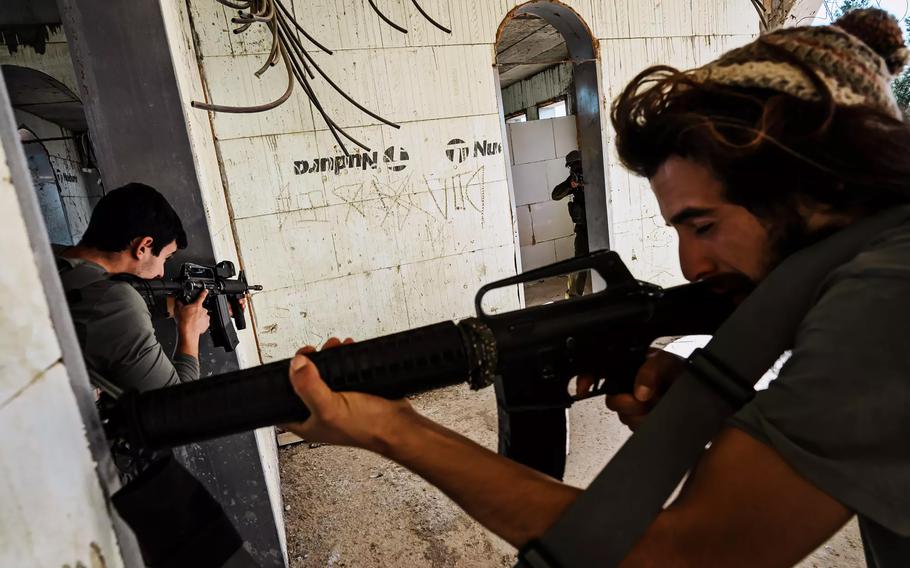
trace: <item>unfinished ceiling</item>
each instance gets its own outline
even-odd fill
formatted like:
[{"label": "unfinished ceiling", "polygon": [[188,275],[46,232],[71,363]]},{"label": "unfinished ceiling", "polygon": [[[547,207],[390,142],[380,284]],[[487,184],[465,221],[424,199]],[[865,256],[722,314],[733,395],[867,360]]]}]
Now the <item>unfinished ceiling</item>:
[{"label": "unfinished ceiling", "polygon": [[539,17],[528,14],[514,16],[504,27],[496,47],[496,60],[499,70],[501,86],[506,87],[569,59],[568,51],[564,38],[555,28]]}]

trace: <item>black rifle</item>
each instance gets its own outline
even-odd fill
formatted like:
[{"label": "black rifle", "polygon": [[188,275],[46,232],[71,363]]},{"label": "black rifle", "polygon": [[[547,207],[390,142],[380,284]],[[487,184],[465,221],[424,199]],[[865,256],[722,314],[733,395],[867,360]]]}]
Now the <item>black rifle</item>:
[{"label": "black rifle", "polygon": [[203,304],[210,316],[210,327],[213,343],[216,347],[222,347],[227,351],[233,351],[239,342],[234,328],[242,330],[246,328],[246,322],[240,300],[251,290],[262,290],[262,286],[248,284],[243,271],[233,280],[236,272],[233,263],[229,261],[222,261],[213,266],[190,263],[183,263],[178,275],[173,280],[153,279],[148,280],[134,277],[123,278],[142,294],[150,310],[154,313],[164,311],[158,308],[166,306],[160,301],[167,296],[174,296],[183,303],[190,303],[196,300],[203,290],[208,290],[208,295]]},{"label": "black rifle", "polygon": [[[474,390],[496,383],[503,407],[508,412],[569,407],[577,399],[568,393],[569,380],[583,371],[608,379],[588,396],[628,391],[652,341],[660,337],[712,333],[735,308],[731,299],[713,292],[711,283],[703,282],[667,288],[636,280],[614,252],[598,251],[483,286],[475,297],[477,316],[456,323],[448,321],[310,354],[331,389],[358,391],[396,398],[467,381]],[[149,448],[176,446],[264,426],[305,420],[310,413],[290,387],[287,359],[198,381],[139,394],[129,392],[118,401],[122,428],[137,443]],[[587,269],[596,270],[606,282],[606,289],[595,294],[495,315],[486,313],[480,304],[487,293],[495,289]]]}]

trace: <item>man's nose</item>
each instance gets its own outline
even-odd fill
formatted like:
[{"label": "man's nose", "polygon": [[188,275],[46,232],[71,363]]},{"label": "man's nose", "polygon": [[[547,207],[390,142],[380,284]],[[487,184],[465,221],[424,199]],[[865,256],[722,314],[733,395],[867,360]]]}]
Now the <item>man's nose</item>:
[{"label": "man's nose", "polygon": [[681,239],[679,246],[679,254],[681,269],[685,278],[689,281],[697,281],[713,275],[717,272],[717,264],[714,260],[705,246],[694,239]]}]

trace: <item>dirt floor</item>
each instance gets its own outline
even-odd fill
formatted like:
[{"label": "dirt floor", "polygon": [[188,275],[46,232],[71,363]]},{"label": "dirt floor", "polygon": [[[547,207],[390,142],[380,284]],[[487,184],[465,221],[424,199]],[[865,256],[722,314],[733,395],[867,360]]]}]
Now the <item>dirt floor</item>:
[{"label": "dirt floor", "polygon": [[[290,567],[302,567],[434,567],[496,568],[514,565],[514,549],[477,524],[437,490],[398,465],[363,451],[331,446],[314,446],[303,442],[280,449],[280,461]],[[570,451],[567,463],[566,482],[579,487],[586,486],[629,435],[627,430],[605,410],[599,398],[576,403],[570,410]],[[492,389],[474,393],[466,387],[456,387],[419,396],[411,401],[421,413],[487,447],[496,448],[496,409]],[[857,525],[853,522],[800,564],[800,568],[843,568],[865,566]],[[559,298],[565,288],[560,282],[548,282],[528,293],[528,304]]]}]

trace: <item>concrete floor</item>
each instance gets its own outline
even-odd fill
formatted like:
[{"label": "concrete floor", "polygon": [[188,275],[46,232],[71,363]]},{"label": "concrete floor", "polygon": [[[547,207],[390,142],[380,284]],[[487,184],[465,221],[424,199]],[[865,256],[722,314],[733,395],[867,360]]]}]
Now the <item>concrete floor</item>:
[{"label": "concrete floor", "polygon": [[[436,489],[398,465],[365,451],[301,443],[280,449],[280,461],[290,567],[434,567],[496,568],[514,565],[514,549],[476,523]],[[567,462],[566,482],[582,488],[587,485],[628,437],[628,432],[604,407],[601,399],[591,399],[574,405],[570,411],[571,450]],[[412,402],[421,413],[493,450],[496,445],[496,409],[492,389],[475,393],[466,387],[455,387],[415,397]],[[857,525],[853,521],[800,564],[800,568],[848,568],[865,566]],[[564,280],[554,279],[526,286],[527,305],[560,299],[565,289]]]}]

